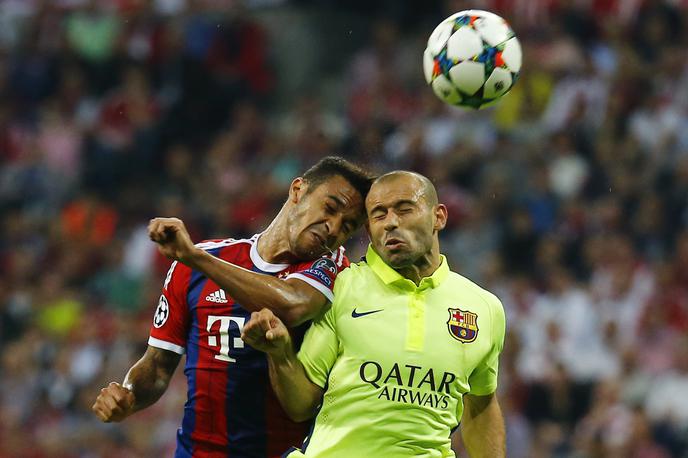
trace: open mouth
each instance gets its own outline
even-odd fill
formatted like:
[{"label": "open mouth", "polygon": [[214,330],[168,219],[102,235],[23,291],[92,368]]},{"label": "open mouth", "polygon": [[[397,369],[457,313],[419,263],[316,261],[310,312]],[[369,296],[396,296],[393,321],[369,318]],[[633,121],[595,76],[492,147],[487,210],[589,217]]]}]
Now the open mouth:
[{"label": "open mouth", "polygon": [[385,247],[386,247],[393,250],[401,248],[405,243],[403,240],[396,238],[391,238],[385,241]]}]

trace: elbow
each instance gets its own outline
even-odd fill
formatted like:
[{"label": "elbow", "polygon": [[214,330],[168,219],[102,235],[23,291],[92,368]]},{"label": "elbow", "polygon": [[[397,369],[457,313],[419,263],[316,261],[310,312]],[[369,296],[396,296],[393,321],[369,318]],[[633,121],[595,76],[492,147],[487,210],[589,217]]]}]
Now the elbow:
[{"label": "elbow", "polygon": [[307,415],[303,413],[299,412],[300,413],[291,414],[293,413],[288,413],[288,418],[289,416],[290,420],[296,423],[302,423],[307,421],[311,419],[313,415]]},{"label": "elbow", "polygon": [[287,294],[282,297],[274,312],[284,323],[289,328],[296,327],[311,318],[308,313],[309,308],[308,303],[305,302],[305,299],[296,294]]},{"label": "elbow", "polygon": [[316,408],[310,408],[306,409],[300,408],[291,408],[289,409],[285,409],[288,417],[294,422],[299,423],[305,422],[310,420],[315,416],[316,412]]},{"label": "elbow", "polygon": [[309,318],[305,311],[307,308],[299,304],[290,304],[284,308],[279,315],[285,325],[289,328],[293,328],[298,326],[305,322]]}]

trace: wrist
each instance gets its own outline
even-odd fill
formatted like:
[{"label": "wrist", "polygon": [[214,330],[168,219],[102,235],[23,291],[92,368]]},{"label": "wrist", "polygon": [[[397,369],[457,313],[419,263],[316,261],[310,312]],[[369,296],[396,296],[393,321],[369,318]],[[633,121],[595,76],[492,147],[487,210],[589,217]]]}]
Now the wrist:
[{"label": "wrist", "polygon": [[124,417],[128,417],[130,415],[134,413],[138,410],[136,396],[134,392],[134,388],[132,383],[125,381],[121,386],[128,391],[126,398],[127,402],[125,404],[124,413]]},{"label": "wrist", "polygon": [[275,348],[268,352],[268,356],[274,364],[279,365],[291,365],[296,359],[296,355],[293,350],[290,338],[285,344],[279,347]]},{"label": "wrist", "polygon": [[193,245],[189,252],[180,256],[179,261],[193,269],[198,269],[204,258],[209,253]]}]

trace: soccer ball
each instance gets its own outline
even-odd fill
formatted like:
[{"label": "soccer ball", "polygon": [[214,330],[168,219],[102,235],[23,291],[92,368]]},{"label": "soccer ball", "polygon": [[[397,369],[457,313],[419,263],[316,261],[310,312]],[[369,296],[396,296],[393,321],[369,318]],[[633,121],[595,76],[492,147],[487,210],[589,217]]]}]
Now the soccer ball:
[{"label": "soccer ball", "polygon": [[522,53],[520,44],[513,31],[505,20],[496,14],[481,10],[467,10],[456,13],[442,21],[430,35],[423,57],[423,67],[426,80],[440,99],[452,105],[477,109],[492,105],[508,92],[516,81],[521,67]]}]

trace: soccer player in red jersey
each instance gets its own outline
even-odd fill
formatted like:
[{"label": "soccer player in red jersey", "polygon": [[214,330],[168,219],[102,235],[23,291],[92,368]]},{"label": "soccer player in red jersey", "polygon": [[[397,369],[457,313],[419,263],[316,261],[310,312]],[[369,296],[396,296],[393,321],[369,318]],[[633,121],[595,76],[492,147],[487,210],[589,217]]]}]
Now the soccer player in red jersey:
[{"label": "soccer player in red jersey", "polygon": [[185,373],[188,384],[188,394],[181,426],[178,431],[175,457],[277,457],[293,446],[299,446],[307,433],[306,425],[294,423],[286,416],[271,389],[264,354],[244,344],[240,337],[243,326],[252,312],[267,307],[292,326],[297,326],[316,316],[331,301],[335,277],[348,263],[341,244],[356,231],[365,219],[363,203],[373,178],[369,174],[341,158],[330,157],[322,160],[290,184],[288,201],[265,231],[248,239],[227,239],[193,244],[182,222],[173,218],[155,218],[149,224],[149,233],[163,254],[175,260],[170,267],[154,317],[146,353],[128,372],[122,384],[112,382],[100,392],[92,409],[103,422],[119,421],[157,401],[166,389],[182,355],[186,354]]}]

